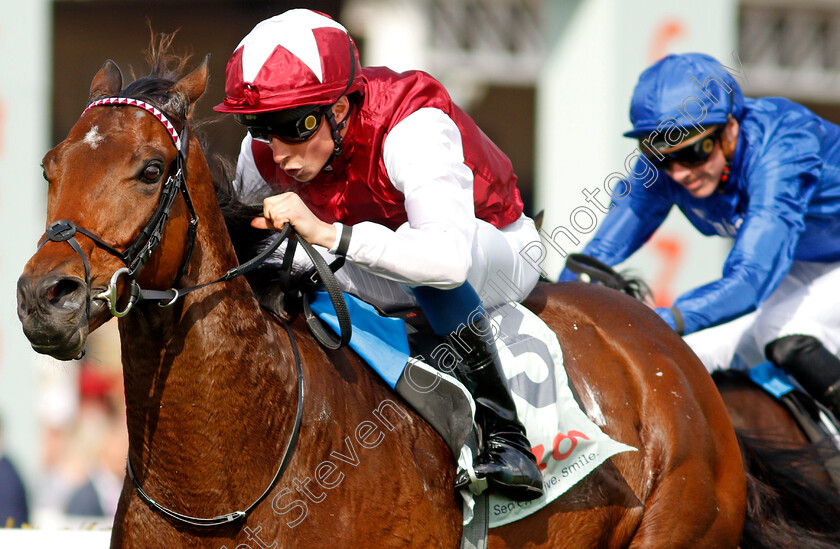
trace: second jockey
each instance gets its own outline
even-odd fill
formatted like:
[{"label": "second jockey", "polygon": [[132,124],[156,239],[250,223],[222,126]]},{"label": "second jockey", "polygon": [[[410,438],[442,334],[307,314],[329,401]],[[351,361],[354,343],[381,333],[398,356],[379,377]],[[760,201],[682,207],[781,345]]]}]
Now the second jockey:
[{"label": "second jockey", "polygon": [[[840,127],[821,118],[804,107],[783,98],[745,98],[737,81],[722,63],[702,53],[667,56],[642,73],[633,94],[630,116],[633,127],[625,136],[638,139],[640,156],[629,179],[629,194],[617,202],[583,252],[611,266],[621,262],[642,246],[662,223],[673,206],[677,206],[700,233],[732,239],[733,244],[718,279],[680,295],[671,308],[659,307],[658,314],[684,337],[709,370],[752,366],[767,360],[791,374],[805,389],[840,417],[840,311],[835,299],[840,284]],[[572,274],[565,270],[560,279],[572,279]]]}]

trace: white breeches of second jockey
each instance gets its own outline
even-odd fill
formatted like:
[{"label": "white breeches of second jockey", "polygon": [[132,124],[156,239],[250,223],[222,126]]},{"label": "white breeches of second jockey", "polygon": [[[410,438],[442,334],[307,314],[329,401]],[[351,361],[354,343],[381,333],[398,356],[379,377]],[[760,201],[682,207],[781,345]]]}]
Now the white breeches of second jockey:
[{"label": "white breeches of second jockey", "polygon": [[[519,253],[540,238],[531,219],[523,215],[516,221],[501,230],[483,220],[476,220],[476,231],[472,249],[472,260],[467,279],[481,298],[484,306],[489,308],[502,303],[523,300],[535,287],[540,273]],[[386,312],[417,305],[416,302],[404,285],[367,271],[347,260],[343,267],[335,275],[343,291],[357,296],[377,306]],[[295,266],[300,267],[312,264],[299,248],[295,256]],[[336,257],[320,247],[315,247],[329,263]]]},{"label": "white breeches of second jockey", "polygon": [[837,304],[840,293],[840,262],[822,263],[795,261],[788,274],[773,293],[756,311],[727,323],[688,335],[683,338],[699,357],[709,372],[731,368],[744,369],[766,361],[764,350],[766,344],[778,338],[790,335],[809,335],[819,339],[828,350],[836,355],[840,349],[840,308]]}]

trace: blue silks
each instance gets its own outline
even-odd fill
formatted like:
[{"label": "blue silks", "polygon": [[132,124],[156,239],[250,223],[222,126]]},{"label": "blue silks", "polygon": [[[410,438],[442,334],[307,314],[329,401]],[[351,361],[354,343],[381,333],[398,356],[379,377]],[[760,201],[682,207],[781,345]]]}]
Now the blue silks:
[{"label": "blue silks", "polygon": [[753,367],[748,370],[748,374],[753,381],[778,398],[793,390],[794,386],[790,382],[787,373],[773,365],[771,362],[767,361]]},{"label": "blue silks", "polygon": [[[676,205],[700,233],[733,239],[733,247],[724,263],[721,278],[681,294],[672,304],[682,312],[686,334],[730,321],[754,310],[766,300],[788,273],[793,261],[831,262],[840,260],[840,127],[818,117],[802,106],[780,98],[747,99],[741,116],[738,141],[728,181],[721,183],[717,192],[705,198],[695,198],[663,170],[655,170],[645,158],[638,158],[624,185],[617,188],[627,195],[614,201],[614,207],[604,218],[591,242],[582,252],[612,266],[624,261],[644,244],[665,219],[672,207]],[[574,279],[574,275],[566,270],[560,280]]]},{"label": "blue silks", "polygon": [[[407,363],[410,353],[404,320],[397,318],[380,316],[372,306],[347,293],[343,294],[352,323],[352,334],[349,344],[383,379],[393,390]],[[326,292],[317,292],[311,303],[311,309],[338,334],[339,324],[329,296]]]},{"label": "blue silks", "polygon": [[644,137],[658,130],[660,139],[673,138],[677,128],[705,127],[726,123],[730,114],[740,119],[745,99],[738,83],[730,72],[717,60],[705,54],[688,53],[667,56],[650,67],[641,74],[634,90],[630,108],[630,118],[634,128],[624,134],[625,137]]}]

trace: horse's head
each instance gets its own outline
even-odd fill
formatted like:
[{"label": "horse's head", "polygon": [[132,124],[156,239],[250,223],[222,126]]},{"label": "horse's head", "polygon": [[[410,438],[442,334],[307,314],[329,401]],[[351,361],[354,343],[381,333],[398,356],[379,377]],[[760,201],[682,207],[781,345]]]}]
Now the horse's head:
[{"label": "horse's head", "polygon": [[122,77],[117,65],[108,60],[91,82],[90,105],[61,143],[47,153],[43,159],[44,175],[48,182],[47,229],[38,250],[26,264],[17,286],[18,314],[25,334],[36,351],[62,359],[71,359],[82,353],[88,333],[128,306],[132,280],[151,288],[169,288],[181,273],[188,254],[191,213],[186,199],[178,196],[185,183],[180,171],[187,171],[186,120],[192,104],[203,94],[208,76],[208,58],[190,74],[182,78],[166,72],[165,64],[157,63],[149,76],[138,80],[121,91]]}]

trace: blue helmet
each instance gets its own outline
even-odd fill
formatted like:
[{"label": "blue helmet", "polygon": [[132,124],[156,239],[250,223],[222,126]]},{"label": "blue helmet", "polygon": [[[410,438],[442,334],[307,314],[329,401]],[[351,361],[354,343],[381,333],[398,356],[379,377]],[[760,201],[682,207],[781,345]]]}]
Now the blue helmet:
[{"label": "blue helmet", "polygon": [[718,61],[706,54],[690,53],[665,57],[644,71],[640,76],[634,91],[630,108],[630,119],[634,128],[625,133],[625,137],[642,137],[656,130],[664,121],[673,120],[685,129],[704,127],[725,123],[729,114],[739,119],[743,110],[744,97],[739,85],[732,75],[724,69]]}]

